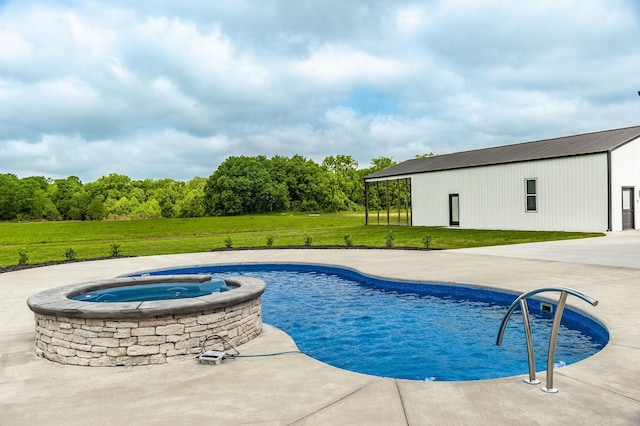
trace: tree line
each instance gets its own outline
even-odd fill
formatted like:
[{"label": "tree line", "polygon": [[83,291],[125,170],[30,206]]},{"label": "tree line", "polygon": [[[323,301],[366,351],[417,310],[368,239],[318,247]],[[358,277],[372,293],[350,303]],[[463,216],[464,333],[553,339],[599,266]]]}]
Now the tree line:
[{"label": "tree line", "polygon": [[261,156],[229,156],[208,178],[196,177],[186,182],[172,179],[155,179],[133,180],[126,175],[114,174],[103,176],[92,182],[84,183],[76,176],[53,180],[42,176],[19,178],[12,174],[0,174],[0,220],[99,220],[108,219],[192,217],[285,211],[320,212],[354,211],[363,207],[365,202],[363,177],[368,174],[395,164],[392,159],[385,157],[374,158],[368,168],[358,168],[358,162],[349,155],[328,156],[319,164],[298,154],[292,157],[276,156],[269,158]]}]

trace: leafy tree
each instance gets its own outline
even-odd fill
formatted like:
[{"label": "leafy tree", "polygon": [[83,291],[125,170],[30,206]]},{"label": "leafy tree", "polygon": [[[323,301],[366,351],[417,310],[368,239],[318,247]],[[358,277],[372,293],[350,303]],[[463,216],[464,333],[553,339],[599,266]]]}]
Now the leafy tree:
[{"label": "leafy tree", "polygon": [[55,205],[63,220],[64,219],[77,219],[74,217],[70,216],[70,210],[73,208],[74,204],[73,200],[75,195],[83,190],[83,185],[79,178],[75,176],[70,176],[66,178],[54,180],[53,184],[49,186],[51,200]]},{"label": "leafy tree", "polygon": [[148,199],[148,195],[147,191],[144,186],[139,186],[138,184],[143,181],[133,181],[131,185],[131,188],[128,195],[130,198],[134,198],[137,199],[140,203],[144,203]]},{"label": "leafy tree", "polygon": [[251,157],[250,156],[228,157],[208,179],[204,191],[204,202],[206,214],[215,215],[234,215],[244,213],[254,213],[278,211],[285,210],[289,207],[288,192],[285,184],[276,182],[271,175],[272,167],[270,161],[264,156]]},{"label": "leafy tree", "polygon": [[177,212],[176,204],[182,196],[184,187],[184,182],[176,181],[172,179],[160,179],[152,182],[151,188],[149,192],[149,196],[157,201],[161,209],[162,217],[175,217]]},{"label": "leafy tree", "polygon": [[104,202],[108,199],[117,200],[129,194],[131,186],[131,180],[128,176],[113,173],[99,178],[94,182],[86,185],[87,190],[91,196],[92,199],[99,195]]},{"label": "leafy tree", "polygon": [[[112,212],[115,205],[119,199],[129,194],[131,187],[131,180],[128,176],[113,173],[99,178],[94,182],[88,183],[85,186],[90,202],[87,206],[87,218],[98,220],[93,214],[97,214],[101,220]],[[102,205],[101,209],[96,209],[98,205],[96,199],[100,200]]]},{"label": "leafy tree", "polygon": [[0,220],[11,220],[17,217],[16,197],[20,186],[20,181],[17,176],[10,174],[0,174]]},{"label": "leafy tree", "polygon": [[368,174],[381,170],[385,169],[397,164],[392,158],[380,156],[371,160],[370,168],[363,170]]},{"label": "leafy tree", "polygon": [[[177,204],[184,195],[184,182],[174,180],[169,178],[156,180],[148,179],[132,181],[127,175],[111,174],[85,185],[84,189],[90,202],[86,204],[84,218],[91,218],[102,215],[96,199],[102,200],[103,217],[109,216],[114,217],[173,217],[177,215]],[[80,216],[80,209],[74,209],[73,216]],[[89,204],[92,208],[89,213]]]},{"label": "leafy tree", "polygon": [[287,188],[290,206],[293,210],[300,211],[313,211],[329,209],[328,199],[329,177],[323,168],[313,161],[299,155],[295,155],[290,159],[283,157],[273,157],[273,169],[280,171],[278,177],[280,182],[284,182]]},{"label": "leafy tree", "polygon": [[150,199],[145,202],[139,205],[133,210],[132,214],[134,217],[145,218],[155,218],[162,217],[162,209],[160,205],[156,199]]},{"label": "leafy tree", "polygon": [[121,217],[131,217],[140,204],[140,202],[134,197],[128,198],[127,196],[123,196],[123,197],[116,201],[111,209],[110,216]]},{"label": "leafy tree", "polygon": [[66,214],[67,218],[71,220],[86,220],[88,208],[90,201],[89,195],[83,187],[79,192],[74,192],[69,203],[69,207]]},{"label": "leafy tree", "polygon": [[57,209],[54,203],[48,197],[45,201],[45,205],[44,205],[42,218],[48,220],[63,220],[62,216]]},{"label": "leafy tree", "polygon": [[86,215],[86,219],[93,220],[101,220],[105,218],[107,214],[104,201],[102,200],[100,196],[95,196],[87,206]]},{"label": "leafy tree", "polygon": [[204,190],[206,183],[206,179],[201,177],[196,177],[186,183],[183,193],[183,195],[178,201],[176,206],[179,217],[200,217],[205,215],[204,204]]},{"label": "leafy tree", "polygon": [[329,173],[329,206],[331,210],[353,210],[356,203],[363,204],[363,197],[364,185],[358,178],[359,176],[357,172],[358,163],[352,156],[348,155],[327,156],[323,161],[322,165]]},{"label": "leafy tree", "polygon": [[45,178],[40,176],[38,177],[29,177],[20,179],[18,189],[16,193],[15,204],[16,208],[17,218],[22,220],[45,219],[56,220],[61,217],[55,206],[49,197],[48,189],[49,181]]}]

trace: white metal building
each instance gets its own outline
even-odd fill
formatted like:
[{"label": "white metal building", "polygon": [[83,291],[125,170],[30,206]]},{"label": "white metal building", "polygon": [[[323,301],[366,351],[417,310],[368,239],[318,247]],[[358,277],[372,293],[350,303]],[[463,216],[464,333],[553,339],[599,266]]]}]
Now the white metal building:
[{"label": "white metal building", "polygon": [[365,177],[365,187],[384,183],[388,189],[391,181],[403,182],[410,191],[411,224],[415,226],[454,226],[479,229],[581,231],[617,231],[625,229],[640,229],[640,126],[592,133],[409,160]]}]

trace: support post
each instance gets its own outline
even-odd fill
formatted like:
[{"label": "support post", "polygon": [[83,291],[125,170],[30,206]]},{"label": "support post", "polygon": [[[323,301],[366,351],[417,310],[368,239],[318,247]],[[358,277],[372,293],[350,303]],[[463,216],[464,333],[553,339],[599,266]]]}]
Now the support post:
[{"label": "support post", "polygon": [[390,223],[390,209],[389,190],[389,182],[387,179],[385,182],[386,202],[387,223],[388,226]]},{"label": "support post", "polygon": [[376,200],[377,220],[377,224],[380,225],[380,205],[379,186],[379,181],[376,181]]},{"label": "support post", "polygon": [[366,181],[364,182],[365,200],[365,225],[369,225],[369,200],[368,187],[369,183]]},{"label": "support post", "polygon": [[410,179],[406,177],[405,182],[405,199],[406,217],[406,221],[407,225],[412,225],[412,222],[409,221],[409,202],[410,194],[409,185]]},{"label": "support post", "polygon": [[400,186],[400,179],[398,179],[396,180],[397,186],[397,220],[398,224],[400,224],[401,218],[401,206],[400,193],[401,195]]}]

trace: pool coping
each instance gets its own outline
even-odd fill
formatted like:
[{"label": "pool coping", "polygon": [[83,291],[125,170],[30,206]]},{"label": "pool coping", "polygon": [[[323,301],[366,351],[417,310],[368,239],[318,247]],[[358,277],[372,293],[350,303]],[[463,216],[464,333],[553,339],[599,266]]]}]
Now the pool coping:
[{"label": "pool coping", "polygon": [[113,287],[120,287],[129,285],[180,282],[203,282],[211,279],[211,275],[175,275],[119,277],[72,284],[45,290],[31,296],[27,300],[27,304],[32,311],[45,315],[58,315],[70,318],[115,319],[134,319],[147,318],[172,314],[182,314],[200,312],[222,308],[259,297],[266,290],[265,282],[247,277],[229,277],[224,281],[229,285],[236,288],[230,291],[215,293],[197,297],[167,300],[103,303],[86,302],[72,299],[73,297],[86,292]]}]

